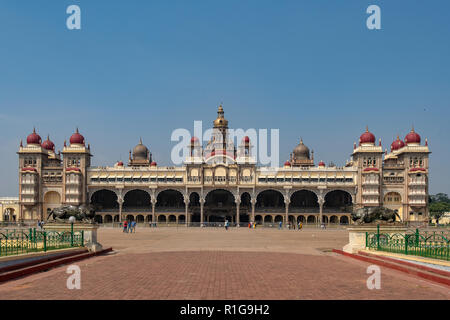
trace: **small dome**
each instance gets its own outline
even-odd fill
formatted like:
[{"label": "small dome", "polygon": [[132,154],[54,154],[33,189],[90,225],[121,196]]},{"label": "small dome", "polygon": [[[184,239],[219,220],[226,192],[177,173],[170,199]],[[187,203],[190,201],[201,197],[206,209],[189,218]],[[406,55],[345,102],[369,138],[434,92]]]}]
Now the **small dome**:
[{"label": "small dome", "polygon": [[77,128],[75,133],[70,137],[70,144],[78,144],[83,145],[85,144],[85,140],[83,136],[79,133],[78,128]]},{"label": "small dome", "polygon": [[286,166],[290,167],[291,165],[292,164],[288,161],[287,160],[284,164],[284,166]]},{"label": "small dome", "polygon": [[245,136],[242,140],[242,142],[247,143],[251,142],[250,141],[249,137],[247,136]]},{"label": "small dome", "polygon": [[200,140],[196,137],[194,135],[191,139],[191,143],[195,143],[199,141]]},{"label": "small dome", "polygon": [[309,160],[310,158],[310,152],[308,147],[303,144],[303,140],[301,138],[299,145],[296,146],[293,151],[295,161],[296,160]]},{"label": "small dome", "polygon": [[413,127],[410,132],[406,135],[405,140],[406,145],[413,144],[420,144],[421,140],[421,139],[420,135],[415,132]]},{"label": "small dome", "polygon": [[54,143],[49,139],[49,136],[48,136],[46,141],[43,142],[41,146],[45,149],[50,151],[54,151],[55,147]]},{"label": "small dome", "polygon": [[397,150],[402,148],[406,145],[405,144],[401,139],[400,141],[399,137],[398,135],[396,140],[392,142],[391,147],[391,151]]},{"label": "small dome", "polygon": [[325,167],[326,166],[324,162],[322,161],[320,161],[318,165],[320,167]]},{"label": "small dome", "polygon": [[118,161],[120,162],[117,162],[117,166],[124,166],[124,163],[122,161]]},{"label": "small dome", "polygon": [[147,147],[146,146],[142,144],[142,139],[141,139],[138,145],[135,146],[133,150],[133,160],[147,160],[148,158],[149,151]]},{"label": "small dome", "polygon": [[36,133],[35,129],[33,129],[33,133],[29,134],[27,138],[27,144],[41,144],[41,137]]},{"label": "small dome", "polygon": [[368,143],[369,144],[375,144],[375,139],[376,141],[374,134],[368,131],[368,127],[366,127],[366,132],[364,132],[360,137],[360,141],[359,139],[360,144]]},{"label": "small dome", "polygon": [[152,161],[150,165],[153,166],[157,166],[157,163],[153,161],[153,163]]}]

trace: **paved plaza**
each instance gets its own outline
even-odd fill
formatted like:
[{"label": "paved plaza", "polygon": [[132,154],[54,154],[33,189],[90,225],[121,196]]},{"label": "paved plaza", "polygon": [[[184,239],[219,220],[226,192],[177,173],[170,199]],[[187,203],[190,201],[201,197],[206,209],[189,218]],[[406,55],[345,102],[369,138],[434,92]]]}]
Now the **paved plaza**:
[{"label": "paved plaza", "polygon": [[120,229],[102,228],[99,232],[99,240],[105,247],[112,246],[115,251],[110,254],[93,258],[75,263],[81,268],[81,290],[69,290],[66,286],[68,275],[64,266],[0,285],[0,299],[130,299],[134,300],[147,299],[380,299],[450,299],[449,288],[396,271],[382,267],[381,290],[369,290],[365,284],[369,275],[365,272],[370,264],[341,256],[331,252],[331,248],[341,248],[347,243],[348,233],[344,229],[326,230],[311,229],[295,230],[259,229],[254,230],[245,228],[235,229],[165,228],[138,228],[136,234],[124,234]]}]

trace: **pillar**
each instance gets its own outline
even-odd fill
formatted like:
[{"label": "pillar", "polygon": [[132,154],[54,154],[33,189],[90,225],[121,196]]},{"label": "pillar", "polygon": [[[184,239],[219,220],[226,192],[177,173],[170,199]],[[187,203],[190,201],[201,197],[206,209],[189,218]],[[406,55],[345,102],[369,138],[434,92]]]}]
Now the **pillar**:
[{"label": "pillar", "polygon": [[251,199],[252,210],[251,217],[251,222],[254,223],[255,221],[255,211],[256,199]]},{"label": "pillar", "polygon": [[[123,199],[118,199],[117,201],[119,205],[119,222],[122,222],[123,221],[122,218],[123,203]],[[114,217],[113,220],[114,222]]]},{"label": "pillar", "polygon": [[152,198],[151,200],[152,208],[152,222],[155,226],[156,224],[156,217],[155,213],[156,199]]},{"label": "pillar", "polygon": [[204,220],[204,204],[205,200],[204,198],[200,198],[200,226],[203,226]]},{"label": "pillar", "polygon": [[289,221],[289,206],[290,200],[285,198],[285,222],[286,226]]},{"label": "pillar", "polygon": [[240,218],[240,199],[236,199],[236,223],[239,228]]},{"label": "pillar", "polygon": [[185,222],[186,226],[189,226],[188,211],[189,202],[190,200],[188,195],[186,195],[184,196],[185,210]]},{"label": "pillar", "polygon": [[323,207],[324,201],[325,200],[321,199],[319,201],[319,225],[323,224],[322,223],[323,215]]}]

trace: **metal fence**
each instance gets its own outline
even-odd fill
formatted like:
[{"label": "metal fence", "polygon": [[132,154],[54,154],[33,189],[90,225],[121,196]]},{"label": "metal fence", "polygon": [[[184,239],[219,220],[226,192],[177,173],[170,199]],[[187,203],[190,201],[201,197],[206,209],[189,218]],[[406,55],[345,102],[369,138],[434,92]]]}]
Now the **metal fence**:
[{"label": "metal fence", "polygon": [[450,252],[450,239],[448,231],[427,231],[419,232],[419,228],[412,232],[407,232],[404,234],[399,233],[391,234],[384,234],[379,232],[379,225],[376,233],[366,232],[366,247],[372,249],[383,251],[408,255],[413,255],[445,260],[450,260],[449,252]]},{"label": "metal fence", "polygon": [[51,250],[75,247],[84,247],[84,232],[83,230],[75,232],[71,231],[66,231],[62,232],[37,230],[36,228],[30,228],[28,229],[4,229],[0,230],[0,256],[5,256],[23,254],[35,252],[45,252]]}]

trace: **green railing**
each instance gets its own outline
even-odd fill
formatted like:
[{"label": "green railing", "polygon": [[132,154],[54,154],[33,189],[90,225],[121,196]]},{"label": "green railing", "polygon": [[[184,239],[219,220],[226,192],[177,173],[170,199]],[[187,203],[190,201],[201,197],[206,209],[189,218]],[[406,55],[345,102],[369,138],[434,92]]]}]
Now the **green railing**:
[{"label": "green railing", "polygon": [[23,254],[35,252],[45,252],[51,250],[75,247],[84,247],[84,231],[79,231],[75,232],[71,231],[60,232],[54,231],[42,231],[35,228],[31,228],[29,229],[4,229],[0,230],[0,256],[5,256]]},{"label": "green railing", "polygon": [[376,233],[366,232],[366,247],[370,249],[374,249],[379,251],[383,251],[408,255],[413,255],[445,260],[450,260],[450,238],[447,233],[443,231],[441,232],[419,232],[419,228],[412,232],[389,234],[380,233],[379,226]]}]

